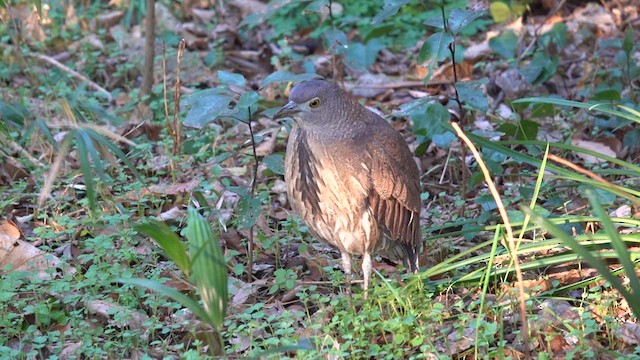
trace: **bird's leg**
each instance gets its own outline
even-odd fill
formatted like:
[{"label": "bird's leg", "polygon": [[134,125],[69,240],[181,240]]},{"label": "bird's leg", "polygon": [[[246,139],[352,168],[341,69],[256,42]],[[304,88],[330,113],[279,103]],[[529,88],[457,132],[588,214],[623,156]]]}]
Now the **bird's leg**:
[{"label": "bird's leg", "polygon": [[368,290],[369,282],[371,276],[372,268],[372,261],[371,256],[370,254],[365,252],[364,256],[363,254],[362,267],[364,280],[363,284],[364,292],[364,298],[367,299]]},{"label": "bird's leg", "polygon": [[352,270],[351,257],[348,253],[341,251],[342,268],[344,272],[349,294],[351,293],[351,283],[353,279],[352,276]]}]

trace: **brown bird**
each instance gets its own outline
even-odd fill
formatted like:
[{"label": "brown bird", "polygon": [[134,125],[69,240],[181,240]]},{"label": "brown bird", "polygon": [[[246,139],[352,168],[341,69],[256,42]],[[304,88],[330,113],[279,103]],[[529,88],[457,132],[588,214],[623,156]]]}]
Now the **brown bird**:
[{"label": "brown bird", "polygon": [[288,103],[275,114],[274,119],[291,117],[294,121],[287,145],[285,163],[285,179],[289,201],[293,210],[299,214],[313,236],[338,248],[341,254],[343,271],[351,277],[351,254],[363,255],[362,266],[366,296],[372,269],[371,254],[378,254],[392,260],[402,260],[410,273],[418,270],[418,255],[421,244],[419,217],[421,208],[419,174],[417,166],[403,137],[382,118],[359,104],[356,99],[336,85],[322,80],[311,80],[299,84],[291,90]]}]

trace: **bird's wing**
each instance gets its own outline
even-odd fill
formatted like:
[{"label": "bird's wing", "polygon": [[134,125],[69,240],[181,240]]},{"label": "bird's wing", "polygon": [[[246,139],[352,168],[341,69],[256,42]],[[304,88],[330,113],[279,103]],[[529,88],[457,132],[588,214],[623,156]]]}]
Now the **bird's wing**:
[{"label": "bird's wing", "polygon": [[367,144],[367,150],[369,157],[371,191],[367,200],[372,211],[379,224],[385,227],[391,239],[396,240],[402,243],[410,257],[415,257],[420,248],[420,230],[419,217],[421,205],[420,194],[419,173],[411,153],[404,143],[402,136],[387,124],[377,121],[373,124],[375,129],[373,140]]}]

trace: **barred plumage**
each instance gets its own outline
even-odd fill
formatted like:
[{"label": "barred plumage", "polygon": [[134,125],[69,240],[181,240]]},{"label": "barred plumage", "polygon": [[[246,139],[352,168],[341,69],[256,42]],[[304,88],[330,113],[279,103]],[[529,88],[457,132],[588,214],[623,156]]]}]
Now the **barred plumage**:
[{"label": "barred plumage", "polygon": [[299,214],[313,236],[338,248],[341,252],[343,269],[347,274],[351,274],[350,254],[363,255],[364,290],[367,290],[372,269],[371,254],[379,254],[390,259],[403,261],[409,271],[414,272],[418,270],[418,256],[421,245],[419,218],[421,204],[420,195],[419,172],[408,147],[401,135],[379,116],[368,110],[336,85],[322,80],[314,80],[301,83],[292,89],[288,102],[273,118],[291,117],[295,120],[288,140],[285,164],[285,179],[289,201],[293,210]]}]

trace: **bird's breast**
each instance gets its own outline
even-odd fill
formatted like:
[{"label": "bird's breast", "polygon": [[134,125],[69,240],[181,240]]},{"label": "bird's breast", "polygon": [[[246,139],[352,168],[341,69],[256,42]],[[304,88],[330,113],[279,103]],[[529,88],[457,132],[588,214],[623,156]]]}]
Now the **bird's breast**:
[{"label": "bird's breast", "polygon": [[313,235],[349,253],[361,254],[374,245],[378,237],[378,225],[371,215],[366,202],[369,190],[369,179],[368,168],[364,160],[364,154],[353,154],[353,144],[331,141],[321,142],[309,137],[303,130],[294,128],[289,139],[285,161],[285,179],[287,186],[288,198],[292,208],[310,229]]}]

